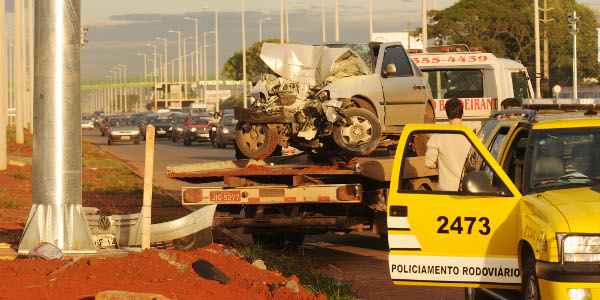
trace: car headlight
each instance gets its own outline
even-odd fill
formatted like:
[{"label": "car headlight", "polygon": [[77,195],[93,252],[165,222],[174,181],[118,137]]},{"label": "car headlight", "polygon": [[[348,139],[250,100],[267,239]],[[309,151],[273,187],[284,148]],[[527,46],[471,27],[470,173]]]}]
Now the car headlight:
[{"label": "car headlight", "polygon": [[192,132],[196,132],[197,130],[197,128],[191,128],[190,131]]},{"label": "car headlight", "polygon": [[181,132],[183,131],[183,128],[177,128],[176,131]]},{"label": "car headlight", "polygon": [[227,128],[223,128],[222,131],[224,134],[229,134],[230,132],[231,131]]},{"label": "car headlight", "polygon": [[217,128],[216,127],[212,127],[211,130],[211,131],[216,132],[217,130]]},{"label": "car headlight", "polygon": [[558,235],[557,239],[562,246],[563,262],[583,262],[587,263],[596,262],[600,262],[600,236],[571,235]]},{"label": "car headlight", "polygon": [[167,130],[172,131],[173,129],[173,127],[169,127],[169,129]]}]

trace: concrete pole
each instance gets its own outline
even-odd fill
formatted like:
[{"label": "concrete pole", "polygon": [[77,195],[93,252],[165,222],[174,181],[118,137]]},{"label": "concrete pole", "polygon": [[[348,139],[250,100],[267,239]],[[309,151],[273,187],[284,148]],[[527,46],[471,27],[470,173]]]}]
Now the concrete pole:
[{"label": "concrete pole", "polygon": [[245,22],[246,0],[241,0],[241,6],[242,4],[241,12],[242,34],[242,47],[243,69],[243,102],[244,108],[248,108],[248,94],[247,73],[247,59],[246,46],[247,48],[246,41],[246,20]]},{"label": "concrete pole", "polygon": [[283,44],[285,43],[285,2],[288,0],[280,0],[280,43]]},{"label": "concrete pole", "polygon": [[123,67],[122,71],[123,71],[123,95],[123,103],[122,108],[123,106],[123,112],[128,112],[128,94],[129,90],[127,86],[128,82],[128,68],[125,64],[125,66],[121,66]]},{"label": "concrete pole", "polygon": [[535,76],[536,82],[535,97],[539,99],[541,96],[541,61],[540,28],[539,2],[539,0],[534,0],[534,27],[535,49]]},{"label": "concrete pole", "polygon": [[151,242],[151,215],[153,186],[154,164],[155,131],[155,127],[152,125],[148,125],[146,132],[145,155],[145,161],[143,185],[143,202],[141,216],[142,216],[141,223],[141,230],[142,234],[141,249],[149,249]]},{"label": "concrete pole", "polygon": [[421,0],[421,4],[422,12],[421,10],[422,16],[421,14],[422,30],[422,35],[423,51],[425,54],[428,50],[428,39],[429,41],[428,34],[428,5],[427,0]]},{"label": "concrete pole", "polygon": [[144,69],[143,67],[144,71],[144,81],[148,80],[147,79],[147,72],[148,74],[147,65],[147,55],[143,53],[139,53],[136,55],[141,56],[142,56],[144,61]]},{"label": "concrete pole", "polygon": [[322,43],[325,44],[327,43],[327,34],[326,15],[326,0],[321,0],[321,16],[322,36]]},{"label": "concrete pole", "polygon": [[188,72],[187,45],[187,41],[191,39],[192,38],[184,38],[183,41],[183,57],[182,55],[183,61],[183,81],[184,95],[184,99],[187,100],[188,96]]},{"label": "concrete pole", "polygon": [[19,253],[26,254],[41,242],[50,242],[67,253],[94,253],[95,249],[90,231],[82,209],[81,167],[82,163],[80,116],[81,116],[80,97],[80,26],[81,6],[79,0],[48,0],[36,2],[36,42],[35,55],[38,60],[35,71],[35,127],[41,130],[35,130],[34,142],[32,183],[33,189],[33,206],[19,246]]},{"label": "concrete pole", "polygon": [[285,40],[289,43],[291,39],[290,37],[289,24],[289,15],[288,4],[287,0],[285,2],[284,0],[285,18]]},{"label": "concrete pole", "polygon": [[368,7],[369,5],[369,40],[371,40],[374,30],[374,15],[373,0],[369,0]]},{"label": "concrete pole", "polygon": [[579,100],[578,93],[578,69],[577,36],[577,12],[573,10],[573,17],[575,20],[575,29],[573,35],[573,98],[575,103],[579,103],[578,98]]},{"label": "concrete pole", "polygon": [[221,102],[220,95],[220,74],[219,45],[219,13],[217,9],[215,12],[215,72],[216,84],[215,88],[216,94],[216,112],[220,112],[220,100]]},{"label": "concrete pole", "polygon": [[15,27],[15,33],[14,37],[15,41],[15,61],[14,65],[15,71],[16,121],[16,144],[24,144],[24,134],[25,112],[25,62],[24,51],[25,47],[24,42],[24,0],[14,0]]},{"label": "concrete pole", "polygon": [[28,41],[27,45],[28,67],[28,76],[27,84],[28,82],[27,109],[27,127],[29,128],[30,134],[33,134],[33,111],[34,99],[33,95],[34,85],[34,65],[35,61],[34,52],[34,39],[35,35],[34,31],[35,21],[35,0],[28,0],[28,14],[27,12],[28,20],[26,21],[27,25],[27,33]]},{"label": "concrete pole", "polygon": [[158,40],[163,41],[164,45],[164,59],[163,64],[161,68],[164,75],[164,82],[167,83],[169,82],[169,78],[168,73],[169,70],[168,65],[168,39],[166,38],[155,38]]},{"label": "concrete pole", "polygon": [[0,171],[3,171],[7,169],[7,136],[8,114],[9,88],[7,58],[6,45],[7,47],[6,20],[6,10],[4,0],[0,4]]},{"label": "concrete pole", "polygon": [[335,5],[335,28],[336,38],[336,42],[340,42],[340,0],[336,0]]}]

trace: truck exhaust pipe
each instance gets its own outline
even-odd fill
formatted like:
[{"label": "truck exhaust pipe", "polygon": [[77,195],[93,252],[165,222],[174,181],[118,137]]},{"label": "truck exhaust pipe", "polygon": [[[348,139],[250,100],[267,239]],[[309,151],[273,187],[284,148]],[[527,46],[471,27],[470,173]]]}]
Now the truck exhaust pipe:
[{"label": "truck exhaust pipe", "polygon": [[32,209],[19,246],[19,254],[26,254],[42,242],[52,243],[66,253],[96,253],[91,233],[82,208],[82,199],[81,176],[82,160],[80,119],[81,115],[80,100],[80,42],[81,4],[80,0],[47,0],[35,2],[35,59],[34,118],[33,187]]}]

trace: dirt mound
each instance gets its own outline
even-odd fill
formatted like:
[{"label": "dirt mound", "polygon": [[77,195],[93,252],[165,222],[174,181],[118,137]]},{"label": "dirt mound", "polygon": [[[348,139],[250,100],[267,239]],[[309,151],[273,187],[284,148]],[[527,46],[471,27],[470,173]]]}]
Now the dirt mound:
[{"label": "dirt mound", "polygon": [[[296,291],[288,281],[298,282],[296,277],[286,278],[276,272],[258,269],[240,258],[228,254],[222,245],[214,244],[208,247],[190,252],[183,252],[171,250],[152,250],[120,257],[98,258],[83,258],[73,263],[57,261],[25,260],[18,260],[10,262],[0,262],[0,298],[17,299],[85,299],[105,290],[121,290],[135,292],[156,293],[174,299],[325,299],[325,296],[313,295],[301,286]],[[208,261],[227,276],[231,281],[227,284],[221,284],[216,281],[204,279],[196,274],[191,265],[200,259]]]}]

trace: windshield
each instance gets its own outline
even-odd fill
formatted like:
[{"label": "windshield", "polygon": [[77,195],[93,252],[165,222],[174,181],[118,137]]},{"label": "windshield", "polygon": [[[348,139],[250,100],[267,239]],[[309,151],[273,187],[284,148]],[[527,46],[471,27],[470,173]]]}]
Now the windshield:
[{"label": "windshield", "polygon": [[534,133],[532,140],[533,144],[532,173],[530,184],[531,189],[535,191],[542,191],[577,186],[588,186],[598,183],[600,178],[600,151],[596,151],[600,148],[600,128],[577,128],[575,129],[559,129],[543,131]]},{"label": "windshield", "polygon": [[111,127],[119,127],[130,126],[134,126],[135,124],[133,120],[131,119],[111,119],[110,122]]},{"label": "windshield", "polygon": [[171,120],[169,119],[155,119],[153,122],[153,124],[158,125],[167,125],[171,123]]},{"label": "windshield", "polygon": [[195,125],[208,125],[209,123],[209,122],[208,118],[194,117],[196,118],[192,118],[192,124]]}]

